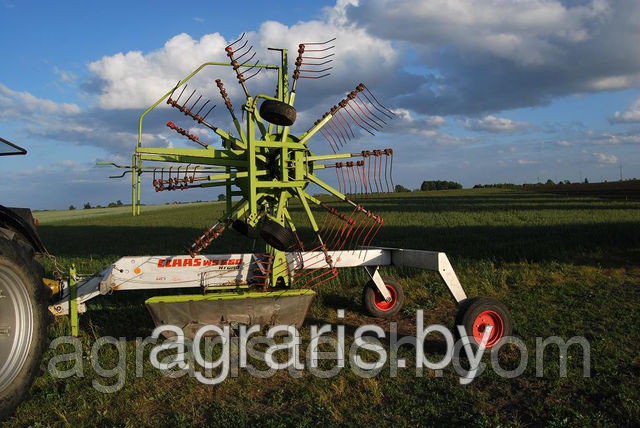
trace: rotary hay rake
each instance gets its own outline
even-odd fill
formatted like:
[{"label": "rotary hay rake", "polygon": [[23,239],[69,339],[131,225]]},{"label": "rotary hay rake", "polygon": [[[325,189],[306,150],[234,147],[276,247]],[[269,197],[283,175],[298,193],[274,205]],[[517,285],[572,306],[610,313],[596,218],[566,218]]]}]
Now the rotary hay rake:
[{"label": "rotary hay rake", "polygon": [[[300,44],[291,81],[289,77],[287,49],[277,48],[281,64],[262,64],[254,59],[256,54],[244,35],[225,48],[229,62],[206,62],[179,82],[140,116],[138,143],[130,165],[112,165],[126,170],[118,177],[132,176],[132,214],[140,215],[142,176],[150,177],[156,192],[222,187],[226,191],[224,216],[187,246],[188,255],[124,257],[97,275],[79,280],[72,271],[71,280],[60,288],[60,300],[49,308],[56,315],[71,314],[73,334],[78,332],[77,314],[86,310],[85,302],[96,296],[114,291],[163,289],[192,287],[201,290],[198,294],[154,297],[145,302],[155,323],[178,325],[191,337],[202,324],[222,324],[301,325],[315,296],[314,288],[338,276],[338,268],[363,267],[371,280],[365,285],[363,296],[365,307],[373,316],[389,318],[398,313],[404,301],[403,289],[397,281],[379,275],[379,266],[408,266],[437,271],[460,306],[458,324],[463,324],[478,343],[487,325],[492,327],[489,346],[494,345],[511,330],[510,316],[504,305],[490,298],[468,299],[446,255],[440,252],[372,247],[372,243],[384,223],[383,218],[357,202],[374,194],[393,190],[393,149],[364,150],[354,153],[343,151],[345,146],[361,134],[375,135],[394,117],[394,113],[382,104],[364,83],[359,84],[303,133],[295,134],[291,127],[296,121],[295,99],[297,86],[301,79],[317,80],[330,75],[335,38],[325,42]],[[163,102],[221,138],[221,149],[203,140],[195,132],[168,121],[167,127],[199,147],[195,148],[150,147],[142,144],[144,118]],[[210,67],[231,67],[245,97],[240,120],[220,77],[213,80],[235,129],[235,135],[212,124],[209,118],[217,105],[194,90],[189,90],[187,81]],[[244,254],[202,255],[203,251],[228,229],[265,242],[264,251]],[[247,82],[264,70],[277,72],[276,96],[251,95]],[[294,200],[305,215],[314,237],[303,242],[289,211]],[[307,188],[315,184],[340,204],[328,203],[310,194]],[[318,133],[328,154],[313,154],[309,143]],[[325,170],[334,170],[337,189],[318,176]],[[322,221],[315,219],[318,211],[325,212]]]}]

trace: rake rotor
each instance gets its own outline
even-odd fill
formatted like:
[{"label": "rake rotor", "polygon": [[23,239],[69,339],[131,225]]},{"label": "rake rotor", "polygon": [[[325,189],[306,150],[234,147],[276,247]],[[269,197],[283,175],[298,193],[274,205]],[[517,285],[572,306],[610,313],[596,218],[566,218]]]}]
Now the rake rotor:
[{"label": "rake rotor", "polygon": [[[396,115],[377,99],[362,82],[304,132],[295,135],[290,128],[296,122],[295,99],[299,79],[317,80],[331,75],[335,38],[319,43],[303,43],[299,45],[289,88],[287,49],[279,49],[281,60],[279,65],[261,64],[252,45],[244,34],[225,48],[228,63],[207,62],[182,80],[141,116],[138,145],[132,159],[132,165],[124,167],[132,176],[133,215],[140,213],[141,176],[152,173],[155,192],[211,187],[225,187],[226,209],[222,218],[189,245],[188,252],[194,258],[230,227],[250,238],[260,237],[267,243],[265,254],[256,259],[254,277],[261,287],[297,284],[312,288],[339,275],[329,251],[359,251],[370,246],[384,223],[381,216],[365,208],[354,199],[377,193],[393,191],[393,149],[363,150],[357,153],[342,152],[345,146],[362,135],[374,136]],[[221,137],[221,148],[202,140],[192,131],[169,120],[165,125],[198,148],[166,148],[142,146],[142,124],[145,116],[163,102]],[[232,133],[212,124],[208,119],[216,105],[196,89],[189,90],[187,81],[208,66],[232,67],[245,96],[242,110],[243,122],[239,121],[221,78],[214,79],[216,87],[235,127]],[[276,97],[261,95],[252,96],[246,83],[263,70],[278,71]],[[303,243],[289,211],[291,201],[297,201],[305,214],[313,237]],[[314,154],[310,139],[319,133],[332,154]],[[309,194],[309,185],[317,186],[342,204],[328,203]],[[319,176],[325,169],[334,169],[336,185],[332,186]],[[317,212],[324,213],[320,222],[316,221]]]}]

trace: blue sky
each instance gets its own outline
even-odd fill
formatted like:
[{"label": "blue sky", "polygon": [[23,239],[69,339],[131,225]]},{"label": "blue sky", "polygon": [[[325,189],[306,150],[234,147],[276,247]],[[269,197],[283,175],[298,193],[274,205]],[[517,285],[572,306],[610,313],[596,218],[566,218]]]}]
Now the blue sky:
[{"label": "blue sky", "polygon": [[[96,161],[109,160],[126,163],[135,145],[137,116],[176,81],[205,60],[223,60],[223,46],[244,31],[267,62],[267,46],[295,47],[298,43],[336,38],[336,67],[330,77],[317,82],[304,81],[298,94],[299,132],[363,80],[398,116],[391,126],[373,139],[363,136],[353,143],[355,149],[392,147],[396,153],[395,182],[416,189],[424,179],[456,180],[467,186],[484,183],[588,178],[592,181],[619,179],[621,164],[625,177],[640,177],[640,9],[637,1],[578,1],[436,0],[417,2],[383,0],[323,2],[170,2],[49,2],[0,0],[0,47],[4,59],[0,74],[0,136],[27,147],[29,156],[0,159],[0,202],[6,205],[55,208],[128,199],[128,182],[106,179],[112,171],[94,165]],[[200,190],[155,194],[149,184],[144,199],[149,203],[177,200],[216,199],[215,191]],[[150,119],[147,131],[153,143],[184,145],[165,130],[162,123],[175,117],[167,109]],[[272,92],[274,83],[266,76],[252,82],[256,91]],[[314,151],[328,150],[320,139],[311,144]],[[238,89],[229,87],[234,103],[239,104]]]}]

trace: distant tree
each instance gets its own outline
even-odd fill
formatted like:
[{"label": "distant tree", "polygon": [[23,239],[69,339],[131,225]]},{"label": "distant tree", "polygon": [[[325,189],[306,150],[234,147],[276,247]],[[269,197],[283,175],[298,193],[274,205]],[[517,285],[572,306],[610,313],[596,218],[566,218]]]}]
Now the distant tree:
[{"label": "distant tree", "polygon": [[111,202],[108,204],[108,208],[112,208],[117,206],[118,205],[114,202]]},{"label": "distant tree", "polygon": [[74,210],[77,208],[73,205],[70,205],[68,209],[70,210]]},{"label": "distant tree", "polygon": [[549,179],[545,182],[546,187],[547,186],[554,186],[555,184],[553,180]]},{"label": "distant tree", "polygon": [[[477,184],[472,187],[475,188],[501,188],[510,189],[520,187],[520,185],[515,184],[511,183],[497,183],[493,184]],[[521,186],[525,187],[526,183]]]},{"label": "distant tree", "polygon": [[464,187],[459,183],[451,181],[435,180],[433,181],[423,181],[420,189],[421,191],[436,190],[458,189],[462,189]]},{"label": "distant tree", "polygon": [[219,194],[218,197],[218,201],[224,201],[226,200],[226,196],[223,194]]},{"label": "distant tree", "polygon": [[88,202],[86,203],[85,203],[83,208],[86,209],[91,209],[92,207],[90,203]]},{"label": "distant tree", "polygon": [[399,184],[395,186],[395,192],[410,192],[411,190]]},{"label": "distant tree", "polygon": [[119,206],[123,206],[123,202],[121,200],[117,200],[116,205]]},{"label": "distant tree", "polygon": [[588,178],[585,178],[583,183],[585,184],[589,184]]}]

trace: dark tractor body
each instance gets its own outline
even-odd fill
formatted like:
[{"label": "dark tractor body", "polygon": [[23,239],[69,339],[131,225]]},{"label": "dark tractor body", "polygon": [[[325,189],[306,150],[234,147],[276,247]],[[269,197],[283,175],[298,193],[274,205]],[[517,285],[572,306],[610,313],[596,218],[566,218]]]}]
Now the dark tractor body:
[{"label": "dark tractor body", "polygon": [[[33,381],[40,371],[42,356],[47,346],[48,326],[51,320],[51,315],[47,308],[51,293],[49,288],[44,285],[43,278],[44,270],[36,259],[37,255],[47,252],[35,228],[36,224],[30,210],[26,208],[10,208],[0,205],[0,422],[11,416],[27,395]],[[19,155],[26,155],[26,150],[0,137],[0,156]]]}]

